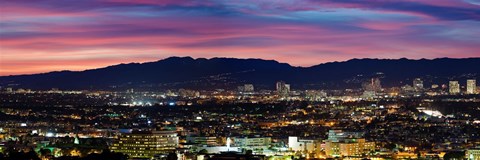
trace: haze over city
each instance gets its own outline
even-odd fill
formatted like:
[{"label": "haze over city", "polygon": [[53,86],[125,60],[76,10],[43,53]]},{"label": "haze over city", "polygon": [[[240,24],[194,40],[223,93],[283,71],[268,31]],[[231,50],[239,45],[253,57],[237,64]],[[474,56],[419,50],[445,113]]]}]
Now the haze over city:
[{"label": "haze over city", "polygon": [[117,0],[57,1],[0,1],[0,75],[12,75],[38,73],[61,70],[81,70],[97,68],[122,63],[154,61],[172,56],[189,56],[198,58],[226,57],[271,59],[297,66],[310,66],[325,62],[342,61],[354,58],[409,58],[413,59],[446,57],[455,58],[479,57],[480,43],[480,8],[478,0],[459,0],[377,1],[324,0],[318,1],[303,0],[297,1],[223,1],[219,0],[205,1],[166,0],[162,1],[146,0],[135,1]]}]

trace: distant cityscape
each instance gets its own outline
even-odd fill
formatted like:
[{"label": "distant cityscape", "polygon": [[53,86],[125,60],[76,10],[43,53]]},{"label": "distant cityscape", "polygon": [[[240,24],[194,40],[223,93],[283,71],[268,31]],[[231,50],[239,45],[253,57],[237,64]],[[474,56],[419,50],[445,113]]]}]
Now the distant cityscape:
[{"label": "distant cityscape", "polygon": [[287,81],[277,81],[272,90],[258,89],[252,84],[239,85],[235,90],[221,89],[203,90],[181,89],[171,89],[157,92],[145,91],[138,91],[134,88],[123,91],[63,90],[56,89],[44,90],[33,90],[25,88],[2,87],[0,95],[0,153],[35,153],[42,159],[80,158],[103,154],[107,150],[123,159],[166,159],[193,160],[234,158],[255,159],[277,159],[281,160],[300,159],[440,159],[480,159],[480,89],[475,79],[467,79],[461,86],[458,80],[452,80],[447,84],[434,84],[426,86],[421,78],[416,78],[409,84],[387,88],[382,86],[382,78],[373,77],[366,80],[356,89],[332,90],[300,90],[293,88]]}]

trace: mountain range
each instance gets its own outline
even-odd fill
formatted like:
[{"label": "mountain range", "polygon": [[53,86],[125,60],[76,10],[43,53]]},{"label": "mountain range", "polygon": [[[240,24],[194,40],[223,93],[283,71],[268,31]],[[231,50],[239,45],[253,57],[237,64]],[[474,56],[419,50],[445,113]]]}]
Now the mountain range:
[{"label": "mountain range", "polygon": [[201,58],[196,59],[189,57],[172,57],[153,62],[122,64],[82,71],[58,71],[38,74],[5,76],[0,76],[0,86],[4,88],[9,87],[15,88],[48,89],[54,88],[65,89],[88,89],[111,90],[120,90],[132,88],[155,89],[185,88],[200,89],[212,89],[219,88],[232,89],[244,84],[251,84],[260,89],[274,89],[276,81],[284,81],[291,84],[292,89],[332,89],[361,88],[361,83],[373,77],[381,77],[382,85],[388,87],[410,84],[414,78],[423,78],[425,85],[436,84],[446,84],[450,80],[459,80],[461,85],[467,79],[476,79],[480,77],[480,58],[466,58],[458,59],[446,58],[413,60],[409,59],[353,59],[342,62],[332,62],[306,67],[298,67],[272,60],[224,58],[213,58],[209,59]]}]

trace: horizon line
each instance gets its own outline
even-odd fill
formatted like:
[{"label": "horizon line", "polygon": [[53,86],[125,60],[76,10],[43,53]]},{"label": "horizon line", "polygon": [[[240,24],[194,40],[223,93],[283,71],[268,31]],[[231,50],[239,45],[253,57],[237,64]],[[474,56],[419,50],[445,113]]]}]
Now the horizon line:
[{"label": "horizon line", "polygon": [[157,60],[138,62],[119,63],[108,65],[102,67],[85,69],[83,70],[56,70],[44,72],[34,73],[30,73],[11,75],[0,75],[0,77],[21,76],[38,75],[42,74],[46,74],[60,72],[81,72],[100,69],[117,66],[121,65],[134,64],[142,64],[159,62],[165,60],[172,58],[190,58],[194,60],[205,59],[207,60],[223,58],[226,59],[252,60],[256,60],[273,61],[278,62],[276,63],[286,64],[292,67],[307,68],[316,66],[321,65],[333,63],[339,63],[346,62],[354,60],[411,60],[415,61],[422,60],[427,60],[450,59],[471,59],[480,58],[480,56],[478,57],[473,57],[453,58],[447,57],[425,58],[409,58],[405,57],[399,58],[352,58],[347,60],[339,61],[332,61],[320,63],[308,66],[299,66],[291,65],[290,63],[286,62],[281,62],[277,60],[273,59],[251,58],[224,57],[203,57],[181,56],[170,56],[168,57],[162,58]]}]

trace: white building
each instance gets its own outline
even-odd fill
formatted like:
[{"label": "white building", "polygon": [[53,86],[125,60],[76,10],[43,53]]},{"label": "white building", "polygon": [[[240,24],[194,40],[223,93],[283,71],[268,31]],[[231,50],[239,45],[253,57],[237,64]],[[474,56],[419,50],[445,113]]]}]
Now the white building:
[{"label": "white building", "polygon": [[254,92],[254,88],[253,84],[244,84],[244,92]]},{"label": "white building", "polygon": [[290,92],[290,84],[286,84],[284,81],[280,81],[276,83],[276,88],[277,94],[284,96],[288,95]]},{"label": "white building", "polygon": [[449,93],[452,94],[459,94],[460,92],[460,86],[458,82],[459,81],[450,81],[449,84]]},{"label": "white building", "polygon": [[234,145],[240,147],[257,146],[269,146],[271,143],[271,137],[264,137],[256,136],[254,137],[234,137]]},{"label": "white building", "polygon": [[477,90],[476,81],[475,79],[470,79],[468,80],[467,81],[467,92],[465,93],[470,94],[475,94],[477,93],[476,88]]},{"label": "white building", "polygon": [[322,141],[320,140],[304,139],[300,139],[297,137],[290,136],[288,139],[288,146],[289,150],[297,152],[314,153],[320,152],[321,148]]},{"label": "white building", "polygon": [[415,78],[413,81],[413,86],[415,90],[415,91],[419,91],[423,90],[424,87],[423,82],[420,78]]},{"label": "white building", "polygon": [[466,158],[469,160],[480,160],[480,146],[478,146],[478,147],[470,149],[469,148],[466,152]]}]

